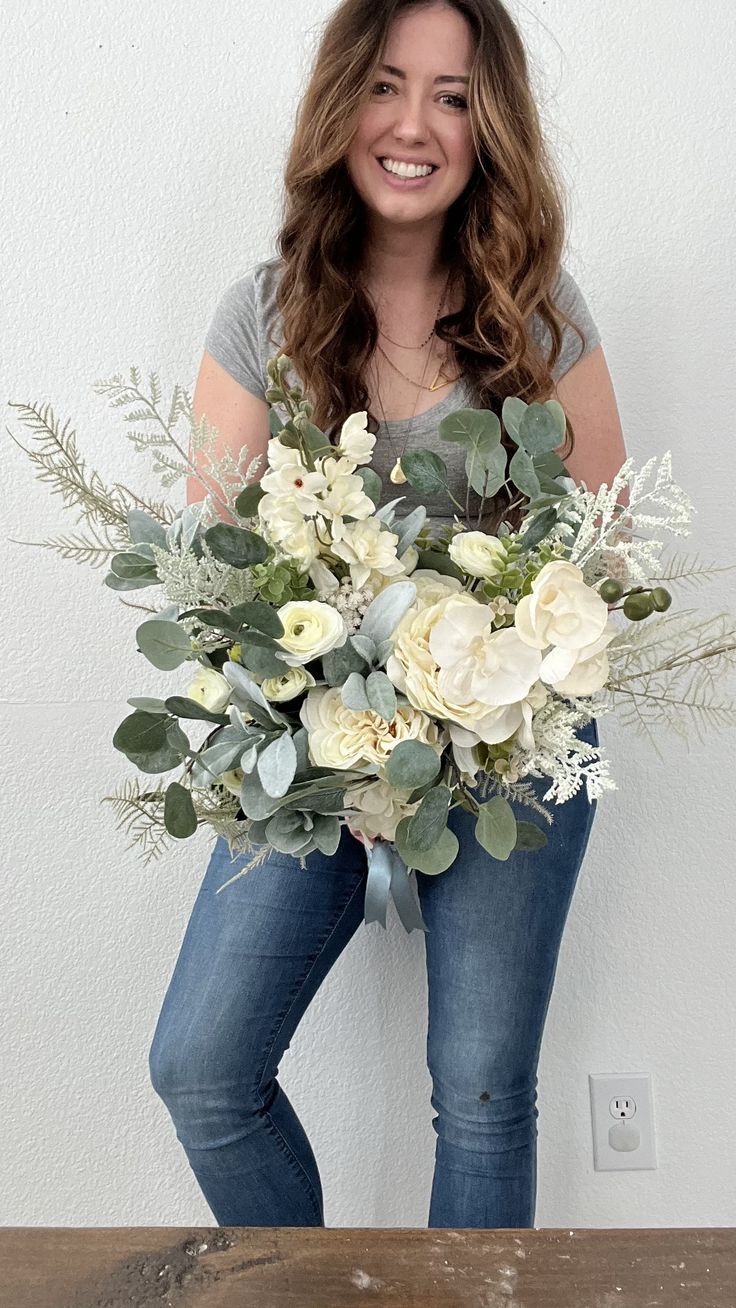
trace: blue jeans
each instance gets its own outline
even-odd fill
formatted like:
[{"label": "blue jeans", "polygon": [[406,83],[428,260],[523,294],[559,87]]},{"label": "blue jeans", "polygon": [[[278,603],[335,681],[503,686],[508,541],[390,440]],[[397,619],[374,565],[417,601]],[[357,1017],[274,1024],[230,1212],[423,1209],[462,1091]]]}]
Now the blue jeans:
[{"label": "blue jeans", "polygon": [[[306,1134],[277,1077],[279,1063],[304,1012],[362,920],[366,870],[365,848],[344,827],[335,855],[309,854],[304,870],[293,857],[275,853],[218,894],[214,892],[248,860],[243,854],[231,861],[226,840],[218,837],[189,921],[157,1023],[148,1059],[152,1085],[167,1107],[191,1167],[218,1224],[256,1226],[324,1226],[323,1196],[317,1163]],[[513,804],[517,817],[542,825],[549,843],[541,850],[513,852],[505,863],[493,860],[474,840],[474,818],[459,806],[450,811],[450,824],[460,840],[460,853],[451,869],[437,876],[415,873],[424,920],[428,995],[427,1063],[432,1082],[433,1127],[437,1136],[428,1223],[429,1227],[532,1228],[536,1204],[537,1066],[563,931],[596,809],[583,785],[574,798],[561,805],[547,802],[554,819],[551,827],[528,806]],[[577,734],[598,746],[596,720]],[[540,800],[550,781],[531,779]]]}]

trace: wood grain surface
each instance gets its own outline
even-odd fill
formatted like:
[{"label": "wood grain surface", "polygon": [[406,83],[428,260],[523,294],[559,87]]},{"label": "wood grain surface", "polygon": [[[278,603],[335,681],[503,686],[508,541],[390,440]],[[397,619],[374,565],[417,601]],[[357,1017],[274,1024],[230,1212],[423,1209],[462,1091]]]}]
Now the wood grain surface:
[{"label": "wood grain surface", "polygon": [[4,1308],[218,1308],[350,1308],[355,1305],[420,1308],[642,1308],[736,1308],[736,1228],[517,1230],[382,1228],[212,1227],[94,1228],[0,1227],[0,1305]]}]

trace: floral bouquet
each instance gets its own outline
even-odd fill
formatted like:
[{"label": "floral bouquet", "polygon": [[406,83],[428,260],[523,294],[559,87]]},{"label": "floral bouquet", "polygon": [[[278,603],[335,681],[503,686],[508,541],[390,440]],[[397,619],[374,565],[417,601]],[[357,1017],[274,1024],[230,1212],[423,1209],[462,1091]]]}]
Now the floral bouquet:
[{"label": "floral bouquet", "polygon": [[[46,411],[16,405],[45,448],[30,455],[98,530],[94,540],[47,542],[80,562],[110,558],[105,584],[117,592],[158,588],[166,603],[150,608],[135,632],[139,652],[166,674],[194,665],[165,698],[134,696],[112,742],[145,776],[182,771],[163,785],[127,783],[121,794],[106,796],[154,857],[167,836],[184,840],[206,823],[250,860],[221,890],[277,849],[303,862],[314,849],[333,855],[346,824],[367,849],[365,920],[384,924],[390,897],[406,930],[425,929],[412,872],[451,872],[459,843],[447,820],[456,804],[475,815],[475,839],[493,859],[505,861],[515,849],[537,850],[548,843],[541,825],[517,820],[510,801],[516,798],[552,823],[526,777],[550,779],[545,798],[564,803],[585,784],[590,801],[616,786],[598,749],[577,737],[575,729],[620,703],[645,723],[647,707],[681,731],[674,706],[706,713],[703,691],[712,670],[731,662],[736,644],[726,615],[697,623],[692,610],[670,615],[671,594],[660,582],[686,578],[687,568],[654,577],[663,541],[635,534],[639,526],[686,534],[693,507],[672,479],[670,453],[634,472],[631,458],[597,495],[571,480],[556,450],[565,439],[566,419],[560,403],[505,399],[500,420],[491,410],[460,409],[441,420],[439,436],[464,447],[467,483],[484,501],[511,483],[529,501],[519,530],[502,521],[495,536],[471,527],[469,508],[432,539],[423,505],[399,517],[401,495],[384,504],[365,411],[348,416],[334,445],[311,421],[312,405],[283,377],[291,362],[284,354],[268,361],[269,439],[265,474],[254,480],[260,459],[214,459],[214,428],[194,421],[188,396],[177,385],[166,422],[155,375],[149,399],[141,390],[139,372],[95,386],[117,406],[136,405],[127,421],[155,423],[154,431],[128,433],[139,448],[153,453],[166,486],[183,476],[198,477],[208,494],[179,511],[87,476],[75,446]],[[434,452],[419,448],[402,454],[391,480],[452,501],[445,462]],[[172,428],[181,415],[190,422],[190,453],[180,445]],[[191,453],[200,452],[219,491],[209,488]],[[711,716],[732,721],[734,707],[717,702]],[[501,425],[516,448],[507,465]],[[693,684],[678,693],[687,672]],[[205,737],[191,740],[196,723]]]}]

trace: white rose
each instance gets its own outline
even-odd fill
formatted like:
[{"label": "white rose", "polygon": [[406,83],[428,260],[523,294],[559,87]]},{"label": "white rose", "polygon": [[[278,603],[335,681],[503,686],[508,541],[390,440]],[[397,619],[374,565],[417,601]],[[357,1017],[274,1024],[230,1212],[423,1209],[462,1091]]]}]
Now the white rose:
[{"label": "white rose", "polygon": [[215,669],[202,667],[186,691],[186,696],[194,700],[208,710],[217,713],[221,712],[229,700],[232,687],[225,677]]},{"label": "white rose", "polygon": [[383,779],[370,779],[348,786],[345,790],[345,806],[353,811],[349,823],[350,827],[372,840],[378,838],[394,840],[399,822],[405,817],[413,814],[421,801],[407,802],[411,790],[399,789],[390,785]]},{"label": "white rose", "polygon": [[345,643],[349,631],[342,616],[333,606],[318,600],[309,601],[291,600],[282,605],[277,611],[284,628],[284,635],[278,638],[278,643],[288,652],[284,661],[291,666],[301,665]]},{"label": "white rose", "polygon": [[479,531],[457,533],[448,545],[448,553],[457,566],[470,576],[487,579],[496,576],[503,567],[506,560],[506,550],[499,538]]},{"label": "white rose", "polygon": [[303,690],[316,685],[315,677],[307,669],[300,666],[292,666],[282,675],[266,678],[260,683],[260,689],[268,700],[280,702],[289,700],[300,694]]},{"label": "white rose", "polygon": [[533,582],[530,594],[522,597],[516,606],[515,626],[521,639],[527,644],[540,650],[555,645],[576,652],[596,641],[604,631],[608,617],[608,608],[597,592],[585,583],[582,570],[574,564],[561,559],[545,564]]},{"label": "white rose", "polygon": [[334,554],[348,563],[353,586],[358,589],[365,585],[373,569],[384,576],[405,575],[404,564],[396,557],[396,547],[399,537],[383,525],[380,519],[373,517],[365,521],[333,523],[333,538],[331,549]]},{"label": "white rose", "polygon": [[371,460],[376,439],[375,434],[367,432],[367,411],[359,411],[349,416],[342,425],[339,443],[339,449],[344,456],[355,464],[368,464]]}]

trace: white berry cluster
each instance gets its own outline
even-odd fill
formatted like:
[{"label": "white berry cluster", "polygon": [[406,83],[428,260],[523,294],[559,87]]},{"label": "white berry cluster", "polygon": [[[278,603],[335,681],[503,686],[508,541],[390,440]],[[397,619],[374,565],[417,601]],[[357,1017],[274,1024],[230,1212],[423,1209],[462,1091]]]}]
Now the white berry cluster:
[{"label": "white berry cluster", "polygon": [[373,591],[369,587],[365,586],[359,589],[354,589],[350,578],[346,577],[340,583],[339,587],[328,594],[325,598],[325,602],[336,608],[342,615],[351,634],[358,630],[364,613],[374,597]]}]

